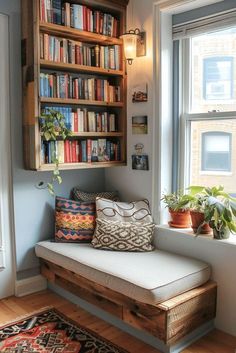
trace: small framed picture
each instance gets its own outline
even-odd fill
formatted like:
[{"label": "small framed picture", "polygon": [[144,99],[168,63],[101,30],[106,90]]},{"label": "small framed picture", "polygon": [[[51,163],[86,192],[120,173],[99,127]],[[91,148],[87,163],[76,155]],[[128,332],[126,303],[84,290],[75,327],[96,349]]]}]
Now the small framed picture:
[{"label": "small framed picture", "polygon": [[139,154],[141,155],[136,154],[138,155],[132,155],[132,169],[137,170],[149,170],[149,166],[148,155],[144,154]]},{"label": "small framed picture", "polygon": [[148,85],[146,84],[142,84],[134,87],[132,91],[132,101],[133,103],[146,102],[148,101]]},{"label": "small framed picture", "polygon": [[132,119],[132,134],[147,134],[148,132],[148,117],[146,116],[133,116]]}]

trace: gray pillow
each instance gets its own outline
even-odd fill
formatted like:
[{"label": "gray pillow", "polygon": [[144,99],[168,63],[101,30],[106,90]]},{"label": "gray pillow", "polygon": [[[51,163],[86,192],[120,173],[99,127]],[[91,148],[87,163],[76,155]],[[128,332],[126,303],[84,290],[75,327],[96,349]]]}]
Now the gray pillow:
[{"label": "gray pillow", "polygon": [[95,192],[87,192],[81,191],[78,187],[74,187],[72,190],[72,195],[73,199],[77,201],[96,202],[96,198],[98,197],[107,199],[117,201],[119,200],[117,191],[113,191]]}]

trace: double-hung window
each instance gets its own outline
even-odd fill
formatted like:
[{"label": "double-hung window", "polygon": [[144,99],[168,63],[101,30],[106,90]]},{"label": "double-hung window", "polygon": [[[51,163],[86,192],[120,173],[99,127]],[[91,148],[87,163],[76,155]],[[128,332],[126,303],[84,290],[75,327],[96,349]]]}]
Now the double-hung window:
[{"label": "double-hung window", "polygon": [[185,35],[179,36],[177,48],[179,57],[180,66],[173,70],[179,70],[179,83],[178,87],[179,101],[179,110],[175,114],[179,120],[180,131],[179,146],[180,155],[179,186],[183,188],[191,185],[203,185],[208,186],[223,185],[228,192],[235,194],[236,190],[236,25],[230,24],[219,28],[217,20],[210,28],[201,27],[201,20],[196,30],[185,31]]}]

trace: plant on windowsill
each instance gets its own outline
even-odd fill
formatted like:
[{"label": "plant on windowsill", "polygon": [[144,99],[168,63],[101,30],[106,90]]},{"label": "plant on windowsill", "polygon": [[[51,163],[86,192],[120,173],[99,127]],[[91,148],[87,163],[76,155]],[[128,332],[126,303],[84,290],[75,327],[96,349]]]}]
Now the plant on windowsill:
[{"label": "plant on windowsill", "polygon": [[205,208],[207,200],[207,196],[205,192],[204,193],[205,188],[201,186],[191,186],[187,189],[192,197],[191,201],[190,202],[190,208],[191,226],[193,230],[193,231],[196,235],[203,234],[210,234],[212,233],[212,229],[210,228],[209,223],[205,221]]},{"label": "plant on windowsill", "polygon": [[205,222],[208,222],[210,227],[213,229],[213,235],[215,239],[226,239],[230,237],[230,233],[236,234],[236,199],[232,197],[227,193],[224,190],[223,186],[217,186],[210,188],[205,187],[203,191],[206,196],[206,203],[204,208]]},{"label": "plant on windowsill", "polygon": [[[66,125],[65,119],[64,115],[60,113],[60,112],[50,108],[47,108],[41,115],[39,118],[40,133],[43,140],[50,141],[56,141],[58,137],[64,140],[70,136],[72,136],[72,132]],[[52,157],[52,162],[55,166],[52,174],[51,181],[45,185],[45,182],[41,181],[38,183],[37,188],[43,189],[47,188],[50,194],[53,196],[55,195],[54,188],[55,183],[60,184],[62,183],[62,178],[60,174],[59,167],[59,161],[55,151]]]},{"label": "plant on windowsill", "polygon": [[186,194],[184,194],[180,191],[175,192],[177,193],[164,194],[161,200],[165,203],[168,208],[171,218],[169,225],[170,227],[179,228],[189,228],[190,226],[190,213],[189,209],[190,203],[193,198],[193,196]]}]

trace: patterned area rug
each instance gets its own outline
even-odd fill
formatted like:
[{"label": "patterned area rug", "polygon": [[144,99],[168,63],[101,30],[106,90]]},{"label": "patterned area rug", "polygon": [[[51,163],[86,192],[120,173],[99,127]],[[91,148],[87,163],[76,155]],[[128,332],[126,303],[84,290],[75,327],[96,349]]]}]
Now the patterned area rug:
[{"label": "patterned area rug", "polygon": [[48,310],[34,314],[30,317],[25,318],[13,323],[0,327],[0,353],[10,353],[127,353],[127,352],[100,337],[96,334],[72,321],[56,310],[53,309]]}]

